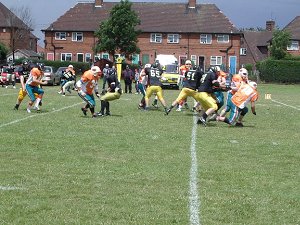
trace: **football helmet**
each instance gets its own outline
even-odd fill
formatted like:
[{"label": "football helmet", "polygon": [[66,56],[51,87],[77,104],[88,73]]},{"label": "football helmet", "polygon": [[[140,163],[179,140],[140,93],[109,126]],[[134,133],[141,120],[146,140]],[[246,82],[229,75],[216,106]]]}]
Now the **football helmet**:
[{"label": "football helmet", "polygon": [[98,76],[96,75],[101,72],[101,70],[98,66],[94,66],[90,68],[92,69],[91,70],[94,76]]}]

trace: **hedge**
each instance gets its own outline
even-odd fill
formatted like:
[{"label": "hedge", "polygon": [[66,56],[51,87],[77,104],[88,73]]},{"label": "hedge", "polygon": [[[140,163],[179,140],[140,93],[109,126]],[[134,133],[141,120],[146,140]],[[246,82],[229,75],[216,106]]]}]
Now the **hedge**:
[{"label": "hedge", "polygon": [[286,83],[300,83],[300,61],[294,60],[277,60],[267,59],[267,60],[259,62],[257,65],[257,69],[259,70],[260,76],[260,80],[263,81],[267,82]]}]

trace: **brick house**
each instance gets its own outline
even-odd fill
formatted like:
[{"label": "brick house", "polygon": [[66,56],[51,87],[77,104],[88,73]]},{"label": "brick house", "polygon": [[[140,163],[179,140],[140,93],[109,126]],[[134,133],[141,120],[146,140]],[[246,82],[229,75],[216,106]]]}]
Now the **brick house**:
[{"label": "brick house", "polygon": [[296,16],[285,28],[282,29],[290,32],[292,37],[291,38],[291,44],[287,49],[289,53],[295,56],[300,56],[300,47],[299,49],[300,41],[300,16]]},{"label": "brick house", "polygon": [[[153,3],[136,2],[132,3],[132,8],[139,16],[141,23],[137,28],[143,30],[138,39],[138,45],[141,50],[141,54],[132,56],[132,62],[137,64],[140,60],[143,64],[153,62],[157,54],[173,54],[178,60],[179,64],[183,64],[186,59],[191,59],[195,64],[200,65],[206,68],[212,65],[220,65],[234,73],[240,64],[240,44],[242,35],[216,5],[212,4],[196,4],[196,0],[188,0],[188,3]],[[100,22],[108,18],[111,8],[117,3],[100,0],[89,3],[78,3],[55,21],[47,29],[43,30],[45,37],[45,55],[47,60],[77,61],[88,62],[93,60],[97,57],[113,60],[113,56],[110,56],[107,52],[94,53],[93,50],[97,40],[93,33],[99,28]]]},{"label": "brick house", "polygon": [[37,50],[37,44],[38,38],[31,33],[32,29],[31,29],[25,24],[4,5],[0,2],[0,42],[6,46],[10,51],[18,49],[23,49],[32,51],[36,52]]}]

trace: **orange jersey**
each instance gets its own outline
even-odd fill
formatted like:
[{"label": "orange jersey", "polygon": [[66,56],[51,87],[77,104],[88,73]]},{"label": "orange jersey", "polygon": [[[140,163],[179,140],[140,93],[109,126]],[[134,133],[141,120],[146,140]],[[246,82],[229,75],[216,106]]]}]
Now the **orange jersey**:
[{"label": "orange jersey", "polygon": [[81,87],[83,91],[90,95],[93,93],[94,88],[98,89],[98,82],[99,76],[94,76],[92,71],[90,69],[83,74],[81,78],[82,86],[83,87]]},{"label": "orange jersey", "polygon": [[258,92],[252,87],[249,84],[245,83],[243,84],[242,84],[236,93],[232,96],[231,100],[235,106],[236,105],[238,108],[243,109],[250,101],[252,102],[256,101],[258,98]]},{"label": "orange jersey", "polygon": [[27,84],[31,85],[32,86],[39,86],[39,83],[34,82],[33,79],[34,77],[37,80],[41,80],[43,75],[43,72],[41,71],[37,68],[33,68],[30,72],[29,78],[28,79],[26,83]]},{"label": "orange jersey", "polygon": [[189,72],[189,68],[184,65],[183,65],[182,66],[181,65],[179,69],[179,73],[181,76],[185,76],[185,74],[188,70]]}]

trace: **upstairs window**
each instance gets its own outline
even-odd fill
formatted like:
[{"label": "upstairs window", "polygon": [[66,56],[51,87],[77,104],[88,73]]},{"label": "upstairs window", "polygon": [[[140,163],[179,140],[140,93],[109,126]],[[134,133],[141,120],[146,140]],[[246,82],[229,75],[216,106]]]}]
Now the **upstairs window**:
[{"label": "upstairs window", "polygon": [[82,42],[83,40],[83,33],[81,32],[73,32],[72,35],[72,41]]},{"label": "upstairs window", "polygon": [[66,32],[56,32],[55,35],[55,40],[66,40]]},{"label": "upstairs window", "polygon": [[218,34],[217,37],[217,42],[220,43],[229,43],[229,35]]},{"label": "upstairs window", "polygon": [[168,34],[167,41],[167,43],[179,43],[179,34]]},{"label": "upstairs window", "polygon": [[210,34],[201,34],[200,37],[200,43],[203,44],[211,44],[212,42],[212,35]]},{"label": "upstairs window", "polygon": [[247,51],[247,49],[245,48],[240,48],[240,55],[241,55],[245,56]]},{"label": "upstairs window", "polygon": [[291,41],[291,45],[287,47],[287,50],[294,51],[300,50],[299,49],[299,42],[297,41]]},{"label": "upstairs window", "polygon": [[160,33],[152,33],[150,37],[150,42],[155,43],[162,43],[162,34]]}]

